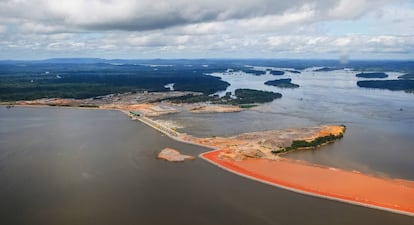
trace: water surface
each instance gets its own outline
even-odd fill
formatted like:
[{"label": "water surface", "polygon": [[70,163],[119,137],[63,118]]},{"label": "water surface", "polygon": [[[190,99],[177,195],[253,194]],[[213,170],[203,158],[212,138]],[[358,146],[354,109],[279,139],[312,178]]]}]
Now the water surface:
[{"label": "water surface", "polygon": [[[344,139],[334,144],[315,151],[300,151],[285,155],[288,157],[352,170],[356,170],[372,174],[414,180],[414,147],[414,94],[384,90],[359,88],[356,84],[357,80],[367,80],[355,77],[356,72],[348,70],[341,70],[329,72],[315,72],[309,69],[299,74],[293,74],[288,72],[282,76],[274,76],[269,74],[261,76],[250,75],[242,72],[226,73],[218,73],[212,74],[232,83],[226,91],[233,91],[238,88],[247,88],[278,92],[282,93],[283,97],[270,103],[264,104],[251,111],[222,114],[193,114],[185,112],[161,117],[160,119],[175,120],[183,127],[180,131],[204,137],[209,136],[228,136],[246,132],[318,125],[323,124],[345,124],[348,128]],[[291,78],[293,83],[298,84],[302,87],[295,89],[286,89],[264,85],[265,80],[278,79]],[[388,72],[389,77],[385,79],[396,79],[401,73]]]},{"label": "water surface", "polygon": [[202,148],[173,141],[154,130],[140,123],[129,120],[126,115],[113,111],[15,107],[10,110],[0,106],[0,208],[2,224],[43,224],[90,224],[210,224],[338,224],[413,224],[414,218],[293,193],[243,178],[220,169],[200,159],[183,163],[170,163],[154,159],[157,152],[165,147],[176,148],[187,154],[195,155],[207,150]]}]

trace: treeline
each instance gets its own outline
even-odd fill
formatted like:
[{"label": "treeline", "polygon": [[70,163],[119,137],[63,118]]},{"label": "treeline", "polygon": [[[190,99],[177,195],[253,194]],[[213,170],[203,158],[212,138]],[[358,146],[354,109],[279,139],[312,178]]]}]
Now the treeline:
[{"label": "treeline", "polygon": [[412,92],[414,89],[414,80],[371,80],[369,81],[358,81],[357,84],[359,87],[370,88],[386,89],[394,91],[398,91],[403,90],[407,92]]},{"label": "treeline", "polygon": [[414,74],[405,74],[397,77],[399,78],[397,79],[410,79],[414,80]]},{"label": "treeline", "polygon": [[291,79],[289,78],[285,78],[287,79],[279,79],[268,81],[267,81],[263,84],[267,85],[274,86],[282,88],[296,88],[301,87],[297,84],[291,83]]},{"label": "treeline", "polygon": [[272,153],[276,154],[285,152],[298,149],[315,148],[320,146],[324,144],[331,143],[336,140],[339,139],[343,138],[343,133],[342,133],[338,135],[329,134],[331,135],[329,135],[315,138],[315,139],[309,142],[304,140],[293,140],[291,145],[287,147],[276,150],[273,150]]},{"label": "treeline", "polygon": [[206,95],[204,94],[200,95],[190,94],[182,96],[176,97],[171,97],[160,100],[161,101],[169,101],[175,103],[188,103],[209,102],[215,104],[226,104],[239,105],[242,107],[253,107],[253,105],[249,105],[247,104],[260,103],[264,103],[273,101],[275,99],[281,98],[283,94],[272,92],[264,91],[249,89],[235,89],[235,97],[237,98],[232,98],[230,92],[227,92],[225,96],[221,97],[217,95]]},{"label": "treeline", "polygon": [[369,73],[363,72],[364,73],[360,73],[356,74],[356,77],[365,78],[386,78],[389,76],[385,73],[381,72],[373,72]]},{"label": "treeline", "polygon": [[41,98],[55,98],[55,97],[80,99],[115,93],[146,91],[169,91],[164,85],[170,83],[175,83],[174,89],[178,91],[193,91],[203,93],[207,95],[224,90],[229,86],[229,83],[223,81],[219,78],[203,74],[203,70],[195,70],[194,68],[178,67],[156,67],[133,65],[127,65],[119,66],[104,64],[49,64],[45,65],[41,64],[30,64],[25,66],[13,65],[0,65],[0,101],[29,100]]}]

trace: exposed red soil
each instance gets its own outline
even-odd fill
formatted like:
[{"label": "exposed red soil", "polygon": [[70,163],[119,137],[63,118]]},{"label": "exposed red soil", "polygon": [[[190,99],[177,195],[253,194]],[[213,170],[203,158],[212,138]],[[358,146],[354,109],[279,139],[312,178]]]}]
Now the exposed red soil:
[{"label": "exposed red soil", "polygon": [[309,164],[304,162],[282,158],[279,160],[255,159],[255,158],[239,161],[231,160],[222,160],[217,157],[222,150],[218,150],[202,154],[203,157],[222,167],[236,173],[261,181],[305,193],[353,203],[370,207],[379,208],[409,215],[414,215],[414,181],[376,177],[356,172],[321,166]]}]

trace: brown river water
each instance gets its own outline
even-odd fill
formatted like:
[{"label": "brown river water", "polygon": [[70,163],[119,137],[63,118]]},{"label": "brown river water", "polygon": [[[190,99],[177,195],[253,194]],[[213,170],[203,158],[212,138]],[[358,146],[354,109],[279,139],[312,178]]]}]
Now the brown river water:
[{"label": "brown river water", "polygon": [[166,147],[172,147],[186,154],[195,155],[208,150],[203,148],[173,141],[156,131],[139,122],[132,121],[124,114],[114,111],[49,108],[36,108],[16,107],[9,109],[0,106],[0,200],[1,224],[26,224],[30,225],[67,224],[193,224],[330,224],[414,224],[414,218],[294,193],[256,182],[227,172],[214,166],[199,158],[195,160],[182,163],[169,163],[155,159],[156,153]]}]

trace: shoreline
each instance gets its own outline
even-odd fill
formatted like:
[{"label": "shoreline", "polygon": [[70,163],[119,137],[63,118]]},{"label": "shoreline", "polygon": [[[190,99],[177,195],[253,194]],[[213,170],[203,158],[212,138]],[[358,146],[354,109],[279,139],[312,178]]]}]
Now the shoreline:
[{"label": "shoreline", "polygon": [[[218,159],[218,155],[221,150],[214,150],[209,152],[201,153],[199,157],[220,168],[234,174],[262,183],[298,193],[315,197],[327,199],[341,202],[376,209],[409,216],[414,216],[414,200],[410,208],[404,208],[396,206],[392,206],[386,203],[372,201],[372,199],[362,198],[359,199],[353,198],[349,195],[342,193],[343,194],[330,193],[325,191],[317,190],[319,188],[314,181],[309,187],[305,187],[286,181],[278,180],[260,173],[238,166],[244,162],[241,162],[237,165],[230,161],[226,161]],[[273,161],[272,163],[279,163],[290,164],[287,166],[297,167],[301,167],[305,169],[314,169],[323,170],[325,174],[334,173],[338,171],[352,176],[365,179],[367,178],[389,183],[392,182],[395,187],[401,186],[401,182],[409,182],[411,186],[407,188],[414,193],[414,182],[403,180],[395,180],[376,177],[354,172],[318,165],[309,165],[285,158],[281,158],[282,161]],[[307,176],[311,177],[313,175],[306,170]],[[254,159],[257,160],[267,160],[265,159]],[[281,173],[285,173],[288,171],[284,171]],[[393,182],[399,182],[396,184]]]},{"label": "shoreline", "polygon": [[[183,139],[181,135],[174,136],[160,128],[162,126],[150,118],[143,116],[144,118],[153,122],[155,124],[152,124],[138,117],[131,115],[129,111],[125,109],[115,108],[114,109],[108,108],[81,107],[71,106],[60,106],[38,105],[12,105],[14,106],[38,108],[46,107],[47,108],[59,108],[104,110],[109,110],[122,112],[131,118],[138,120],[143,123],[162,133],[172,139],[180,142],[213,149],[212,151],[204,152],[197,156],[216,166],[227,171],[240,176],[262,183],[298,193],[321,198],[347,203],[390,212],[410,216],[414,216],[414,206],[409,209],[402,209],[381,204],[370,203],[344,196],[340,196],[330,193],[314,191],[310,190],[309,188],[297,187],[291,184],[267,178],[264,174],[252,173],[251,171],[232,165],[227,161],[221,160],[216,157],[221,150],[219,148]],[[354,172],[327,167],[319,165],[306,165],[307,168],[322,168],[328,171],[331,169],[338,171],[343,171],[348,173],[352,173]],[[299,163],[289,159],[281,157],[281,159],[290,164],[290,166],[296,166],[300,165]],[[390,181],[390,179],[380,178],[364,174],[358,173],[359,176],[364,176],[368,178],[373,178],[385,181]],[[413,183],[413,192],[414,190],[414,181],[407,181]],[[266,159],[255,159],[258,160],[268,160]],[[157,124],[157,126],[153,125]]]},{"label": "shoreline", "polygon": [[[223,151],[218,148],[211,146],[202,144],[192,141],[185,140],[177,136],[172,136],[164,131],[140,119],[139,120],[145,124],[153,128],[166,135],[170,138],[177,141],[185,143],[209,148],[214,150],[199,154],[198,157],[228,172],[262,183],[297,193],[330,200],[361,206],[369,208],[381,210],[403,215],[414,217],[414,203],[412,208],[408,209],[399,209],[385,204],[371,203],[345,196],[341,196],[326,192],[313,191],[309,189],[296,187],[290,184],[281,182],[273,182],[265,179],[264,176],[259,174],[255,175],[245,169],[244,171],[235,169],[230,166],[225,166],[226,161],[218,159],[215,160],[205,155],[214,154],[217,158],[218,153]],[[309,164],[301,163],[310,168],[319,168],[329,170],[341,171],[359,176],[364,176],[368,178],[372,178],[384,181],[406,182],[406,180],[401,179],[395,180],[371,176],[366,174],[334,168],[318,165]],[[291,164],[292,166],[299,165],[299,163],[289,159],[282,157],[282,160]],[[413,195],[414,193],[414,181],[407,181],[412,183]],[[267,159],[255,159],[258,160],[271,160]],[[125,113],[129,115],[129,112],[123,111]],[[289,153],[287,151],[283,154]]]}]

